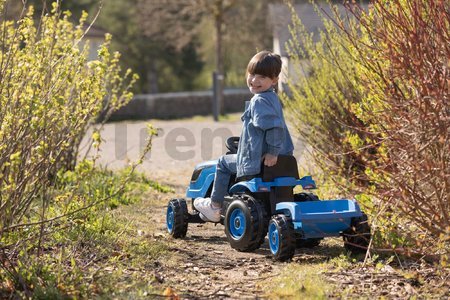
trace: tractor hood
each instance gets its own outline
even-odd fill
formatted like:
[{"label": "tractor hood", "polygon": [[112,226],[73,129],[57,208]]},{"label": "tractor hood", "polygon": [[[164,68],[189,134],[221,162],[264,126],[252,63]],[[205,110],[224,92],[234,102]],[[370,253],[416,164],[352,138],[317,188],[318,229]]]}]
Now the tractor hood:
[{"label": "tractor hood", "polygon": [[189,186],[186,192],[186,197],[189,198],[205,197],[205,196],[212,184],[214,179],[217,164],[217,160],[210,161],[204,162],[196,166],[193,172]]}]

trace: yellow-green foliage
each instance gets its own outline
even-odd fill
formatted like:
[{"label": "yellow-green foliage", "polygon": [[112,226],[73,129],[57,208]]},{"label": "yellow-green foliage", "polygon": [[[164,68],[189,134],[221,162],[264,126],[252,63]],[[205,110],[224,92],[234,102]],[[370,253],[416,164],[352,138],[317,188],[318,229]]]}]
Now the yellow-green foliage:
[{"label": "yellow-green foliage", "polygon": [[[302,138],[313,148],[312,155],[316,163],[322,170],[328,181],[332,180],[338,185],[342,195],[348,197],[366,191],[365,201],[359,201],[370,215],[373,211],[372,198],[368,196],[368,190],[372,190],[370,167],[377,161],[373,157],[368,160],[368,153],[378,151],[373,145],[378,136],[370,134],[368,128],[376,114],[367,114],[367,102],[377,103],[382,99],[380,91],[376,89],[366,89],[364,78],[372,78],[375,82],[378,77],[376,73],[364,67],[356,45],[347,35],[356,36],[366,43],[369,39],[367,33],[358,26],[355,19],[349,18],[345,20],[348,32],[345,33],[316,7],[316,11],[321,16],[325,26],[314,43],[312,34],[307,32],[302,22],[293,10],[292,25],[290,29],[292,37],[287,46],[290,58],[295,67],[291,72],[288,83],[290,96],[285,98],[285,103],[290,116]],[[342,11],[336,6],[329,6],[336,21],[344,23],[340,18]]]},{"label": "yellow-green foliage", "polygon": [[[291,97],[285,101],[287,108],[299,132],[306,142],[314,148],[314,157],[317,162],[330,175],[341,175],[347,178],[351,178],[360,185],[365,186],[369,183],[365,174],[366,165],[361,152],[367,152],[367,146],[371,144],[373,138],[364,130],[370,120],[361,118],[358,114],[362,100],[367,94],[361,83],[361,76],[373,76],[358,64],[358,54],[350,40],[346,39],[336,27],[333,22],[323,17],[325,25],[325,31],[321,32],[317,42],[313,42],[313,35],[308,33],[298,17],[294,14],[291,30],[292,38],[287,44],[290,60],[295,66],[290,75],[288,84]],[[349,31],[356,32],[355,20],[350,20]]]},{"label": "yellow-green foliage", "polygon": [[106,36],[105,42],[99,49],[98,60],[87,62],[88,46],[81,47],[81,41],[84,35],[83,28],[87,15],[83,14],[79,25],[75,26],[69,21],[70,13],[60,11],[55,2],[52,11],[37,22],[33,19],[34,14],[32,6],[17,22],[3,21],[0,27],[0,204],[0,234],[11,225],[20,222],[31,202],[40,197],[45,196],[45,189],[52,184],[57,172],[61,169],[73,168],[76,158],[79,144],[87,129],[101,112],[107,115],[129,101],[132,95],[128,90],[136,79],[128,70],[123,76],[119,65],[119,54],[109,52],[110,36]]},{"label": "yellow-green foliage", "polygon": [[[123,73],[119,65],[120,54],[110,52],[109,48],[111,37],[106,35],[104,44],[100,46],[97,60],[88,61],[88,45],[82,42],[85,33],[83,28],[87,15],[83,14],[78,26],[69,21],[70,12],[61,12],[55,2],[51,11],[36,21],[32,6],[16,21],[2,20],[0,27],[0,248],[1,252],[0,293],[6,288],[20,297],[28,297],[33,290],[35,297],[56,298],[65,295],[78,296],[87,295],[79,265],[84,263],[83,252],[86,248],[96,253],[102,253],[102,242],[111,246],[117,238],[118,226],[107,212],[112,208],[135,201],[138,197],[129,195],[131,174],[134,168],[117,176],[109,172],[96,170],[93,161],[83,161],[75,166],[79,145],[87,130],[101,115],[106,117],[131,100],[132,94],[128,91],[137,78],[129,70]],[[92,139],[92,147],[98,147],[102,139],[95,130]],[[0,10],[5,11],[5,1],[0,1]],[[149,128],[149,137],[155,133]],[[144,151],[150,149],[150,141]],[[25,292],[20,296],[19,291]]]}]

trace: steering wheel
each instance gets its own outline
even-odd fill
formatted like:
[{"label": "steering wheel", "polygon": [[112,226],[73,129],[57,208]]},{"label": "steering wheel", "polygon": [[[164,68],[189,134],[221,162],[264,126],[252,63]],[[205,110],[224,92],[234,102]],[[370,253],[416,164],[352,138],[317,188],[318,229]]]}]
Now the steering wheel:
[{"label": "steering wheel", "polygon": [[229,149],[230,153],[228,154],[235,154],[237,153],[239,141],[240,137],[232,136],[234,137],[229,137],[226,141],[226,147]]}]

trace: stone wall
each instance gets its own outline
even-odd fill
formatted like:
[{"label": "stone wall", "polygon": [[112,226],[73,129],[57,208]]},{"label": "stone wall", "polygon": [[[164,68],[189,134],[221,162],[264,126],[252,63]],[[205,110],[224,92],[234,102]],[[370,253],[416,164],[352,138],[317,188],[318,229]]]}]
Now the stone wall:
[{"label": "stone wall", "polygon": [[[128,105],[122,108],[111,116],[110,121],[126,120],[163,119],[169,119],[189,117],[196,115],[212,115],[213,99],[213,95],[212,91],[200,91],[196,92],[165,93],[157,94],[148,94],[136,95]],[[251,100],[252,95],[248,89],[226,89],[224,92],[224,105],[225,113],[239,112],[244,110],[245,101]]]}]

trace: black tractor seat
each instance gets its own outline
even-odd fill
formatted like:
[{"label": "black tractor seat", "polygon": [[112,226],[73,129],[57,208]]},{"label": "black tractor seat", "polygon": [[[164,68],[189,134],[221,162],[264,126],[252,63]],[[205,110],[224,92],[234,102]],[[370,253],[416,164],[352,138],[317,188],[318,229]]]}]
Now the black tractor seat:
[{"label": "black tractor seat", "polygon": [[259,174],[242,176],[237,178],[236,182],[248,181],[254,178],[262,178],[262,181],[267,182],[273,181],[276,177],[294,177],[295,179],[299,179],[298,166],[295,157],[290,155],[279,155],[276,165],[269,167],[264,165],[264,163],[261,164],[261,171]]}]

